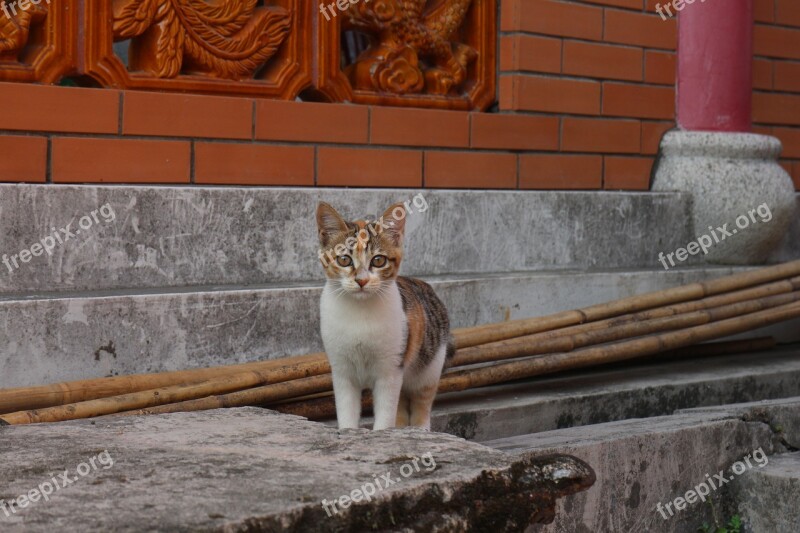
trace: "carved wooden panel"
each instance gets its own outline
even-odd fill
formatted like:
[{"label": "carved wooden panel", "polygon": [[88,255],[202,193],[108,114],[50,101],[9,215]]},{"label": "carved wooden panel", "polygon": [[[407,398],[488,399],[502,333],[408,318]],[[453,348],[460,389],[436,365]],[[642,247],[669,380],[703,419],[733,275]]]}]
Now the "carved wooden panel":
[{"label": "carved wooden panel", "polygon": [[[315,83],[316,90],[326,99],[383,105],[414,106],[459,109],[485,109],[494,101],[496,80],[496,0],[358,0],[343,11],[334,3],[319,9],[317,15],[318,68]],[[365,41],[367,46],[351,60],[352,46]]]},{"label": "carved wooden panel", "polygon": [[0,0],[0,81],[12,81],[54,83],[75,68],[77,24],[77,0],[42,0],[36,4],[14,0]]},{"label": "carved wooden panel", "polygon": [[[104,86],[126,88],[269,96],[292,99],[310,82],[312,39],[308,0],[86,0],[84,26],[89,29],[86,47],[86,73]],[[127,62],[115,50],[114,42],[127,44]]]}]

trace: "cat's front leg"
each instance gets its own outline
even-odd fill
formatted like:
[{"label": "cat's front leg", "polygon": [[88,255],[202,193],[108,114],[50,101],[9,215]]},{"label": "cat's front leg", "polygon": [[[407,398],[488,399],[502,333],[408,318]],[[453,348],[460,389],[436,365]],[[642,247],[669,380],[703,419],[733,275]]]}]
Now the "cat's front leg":
[{"label": "cat's front leg", "polygon": [[377,379],[373,388],[374,415],[375,415],[373,430],[377,430],[391,428],[395,427],[399,400],[403,381],[403,372],[402,368],[396,368],[388,375],[381,376]]},{"label": "cat's front leg", "polygon": [[332,367],[332,373],[336,410],[339,429],[354,428],[358,428],[361,412],[361,388],[347,371],[342,368]]}]

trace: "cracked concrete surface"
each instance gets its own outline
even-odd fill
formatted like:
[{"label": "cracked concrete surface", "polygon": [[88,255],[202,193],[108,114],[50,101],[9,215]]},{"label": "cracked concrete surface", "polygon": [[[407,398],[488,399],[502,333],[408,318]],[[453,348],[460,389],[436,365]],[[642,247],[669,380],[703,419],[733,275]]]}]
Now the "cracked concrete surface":
[{"label": "cracked concrete surface", "polygon": [[[559,502],[557,509],[559,520],[549,525],[533,528],[531,532],[562,533],[599,531],[650,531],[683,533],[694,532],[704,522],[713,523],[712,507],[698,502],[664,519],[657,509],[657,505],[671,502],[718,472],[728,472],[733,464],[759,449],[768,455],[770,461],[782,461],[797,440],[800,428],[800,397],[684,410],[670,416],[626,420],[517,436],[484,442],[489,446],[511,453],[532,454],[564,453],[576,456],[594,467],[598,480],[591,489]],[[754,468],[711,494],[717,514],[729,517],[741,510],[750,532],[773,531],[751,525],[762,523],[759,517],[782,516],[783,524],[793,524],[800,514],[796,504],[798,493],[796,489],[772,490],[773,499],[753,499],[753,487],[764,486],[778,487],[768,470]],[[796,487],[797,480],[781,482]]]},{"label": "cracked concrete surface", "polygon": [[[40,500],[6,516],[0,507],[0,531],[11,532],[73,531],[78,526],[86,532],[129,531],[321,532],[346,531],[521,531],[532,521],[551,521],[556,499],[585,489],[594,482],[594,473],[585,463],[564,455],[523,459],[445,434],[410,429],[381,431],[351,430],[342,432],[304,419],[256,408],[246,408],[145,417],[108,418],[64,423],[0,428],[0,499],[14,500],[65,471],[77,480],[52,494],[48,502]],[[79,466],[106,449],[115,463],[109,468],[99,468],[82,477],[73,474]],[[353,492],[369,483],[386,485],[367,501]],[[338,512],[323,506],[323,501],[339,500]],[[340,499],[352,496],[356,504]]]}]

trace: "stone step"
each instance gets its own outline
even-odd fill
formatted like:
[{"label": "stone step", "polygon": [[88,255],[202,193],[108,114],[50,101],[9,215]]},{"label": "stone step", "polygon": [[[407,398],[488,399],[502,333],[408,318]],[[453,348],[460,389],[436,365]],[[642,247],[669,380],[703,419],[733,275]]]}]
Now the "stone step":
[{"label": "stone step", "polygon": [[[763,353],[751,353],[672,362],[640,363],[631,362],[623,367],[608,369],[586,369],[562,375],[442,395],[437,398],[431,428],[480,442],[571,427],[587,426],[626,419],[670,415],[682,409],[705,407],[708,412],[718,412],[716,406],[760,400],[800,397],[800,345],[794,344]],[[800,420],[787,420],[782,426],[789,427]],[[740,409],[748,409],[759,404],[744,404]],[[778,412],[778,406],[773,406],[773,412]]]},{"label": "stone step", "polygon": [[[319,263],[315,209],[321,199],[332,204],[347,218],[374,217],[399,200],[409,202],[403,271],[407,275],[474,275],[560,269],[625,269],[662,268],[657,254],[671,252],[693,240],[688,197],[677,193],[658,193],[531,191],[485,191],[231,187],[196,187],[73,185],[46,186],[0,183],[0,212],[3,218],[0,236],[0,258],[6,253],[10,267],[0,263],[0,295],[100,290],[282,284],[325,279]],[[36,248],[23,264],[19,254],[53,234],[68,240],[49,246],[50,254]],[[788,254],[800,257],[800,250],[790,241],[776,253],[776,261]],[[699,255],[689,258],[698,265]]]},{"label": "stone step", "polygon": [[[15,387],[102,376],[164,371],[243,362],[321,351],[318,303],[321,283],[237,287],[208,287],[204,289],[99,291],[0,300],[0,387]],[[454,328],[540,315],[586,306],[646,292],[726,275],[738,269],[708,267],[674,270],[559,272],[537,272],[488,275],[439,276],[427,278],[448,306]],[[786,341],[800,340],[796,323],[770,329]]]},{"label": "stone step", "polygon": [[797,533],[800,529],[800,460],[800,453],[796,452],[769,457],[769,463],[761,468],[748,470],[741,477],[736,487],[739,514],[748,533],[768,532],[773,533]]},{"label": "stone step", "polygon": [[785,452],[757,463],[757,468],[746,468],[742,474],[736,477],[736,483],[730,484],[730,494],[724,507],[727,516],[739,516],[745,533],[795,533],[800,530],[800,510],[797,505],[800,500],[800,435],[800,410],[796,399],[788,398],[781,400],[756,402],[734,405],[691,409],[679,412],[687,415],[706,414],[722,417],[733,417],[747,422],[764,424],[771,429],[773,448]]},{"label": "stone step", "polygon": [[415,429],[380,431],[352,430],[341,432],[304,419],[257,408],[244,408],[144,417],[122,417],[49,424],[0,427],[0,530],[5,533],[65,531],[108,532],[175,531],[353,532],[370,531],[521,531],[533,520],[552,520],[556,500],[589,487],[595,478],[591,468],[573,457],[556,457],[524,459],[448,435]]},{"label": "stone step", "polygon": [[[531,530],[541,533],[569,533],[577,531],[614,531],[695,532],[704,522],[713,524],[715,513],[724,523],[737,512],[737,492],[755,483],[765,484],[767,479],[777,488],[777,479],[790,482],[777,474],[777,469],[790,467],[790,463],[775,455],[789,451],[783,444],[783,433],[765,421],[773,418],[796,419],[800,416],[800,397],[743,406],[723,406],[713,409],[690,410],[669,416],[633,419],[503,438],[484,442],[488,446],[524,457],[534,457],[555,453],[572,455],[588,463],[595,469],[597,480],[594,486],[584,493],[565,499],[559,506],[558,519],[552,524]],[[795,488],[784,501],[794,503],[794,510],[780,502],[773,508],[770,503],[750,498],[751,506],[739,512],[742,517],[763,515],[775,511],[784,513],[785,524],[792,524],[796,516],[797,493]],[[775,473],[766,478],[760,467],[766,461],[776,465]],[[713,502],[713,507],[699,500],[696,494],[707,490],[704,500]],[[752,531],[799,531],[795,529],[778,530],[754,527]],[[738,461],[748,470],[742,475]],[[717,480],[713,486],[708,486],[708,479]],[[791,473],[795,472],[795,463],[791,461]],[[726,480],[720,482],[717,473]]]}]

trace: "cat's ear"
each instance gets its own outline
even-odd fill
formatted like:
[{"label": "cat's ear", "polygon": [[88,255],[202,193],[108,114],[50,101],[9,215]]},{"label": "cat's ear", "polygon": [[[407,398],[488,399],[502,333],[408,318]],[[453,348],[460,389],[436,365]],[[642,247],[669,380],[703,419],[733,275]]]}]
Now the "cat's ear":
[{"label": "cat's ear", "polygon": [[405,224],[407,213],[406,206],[402,203],[396,203],[388,208],[383,215],[384,234],[388,237],[395,246],[400,246],[403,240],[405,229]]},{"label": "cat's ear", "polygon": [[327,246],[333,237],[338,234],[347,231],[347,225],[345,221],[333,207],[324,202],[320,202],[317,209],[316,216],[319,234],[319,239],[322,246]]}]

